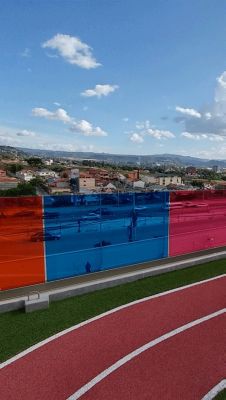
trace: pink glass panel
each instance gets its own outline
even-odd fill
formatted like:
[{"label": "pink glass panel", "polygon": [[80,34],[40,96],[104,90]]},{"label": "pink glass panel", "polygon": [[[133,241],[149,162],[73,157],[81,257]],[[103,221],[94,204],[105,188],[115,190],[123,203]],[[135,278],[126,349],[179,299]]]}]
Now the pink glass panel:
[{"label": "pink glass panel", "polygon": [[169,240],[169,255],[174,256],[193,252],[226,245],[226,191],[222,190],[208,190],[204,191],[176,191],[170,193]]}]

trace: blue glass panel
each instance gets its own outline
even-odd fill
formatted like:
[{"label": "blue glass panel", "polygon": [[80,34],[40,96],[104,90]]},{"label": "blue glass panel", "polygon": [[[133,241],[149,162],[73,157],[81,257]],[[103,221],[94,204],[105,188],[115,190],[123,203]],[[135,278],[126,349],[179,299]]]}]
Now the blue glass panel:
[{"label": "blue glass panel", "polygon": [[[75,264],[75,257],[74,252],[92,248],[95,249],[94,244],[100,241],[100,197],[97,195],[81,196],[71,195],[73,196],[53,196],[51,205],[47,197],[44,198],[44,214],[43,216],[45,224],[45,242],[46,258],[47,276],[48,280],[52,280],[69,276],[77,275],[84,272],[81,262]],[[57,257],[61,260],[60,264]],[[56,267],[61,264],[61,267]],[[85,259],[84,253],[83,258]]]},{"label": "blue glass panel", "polygon": [[101,204],[104,205],[114,206],[118,206],[118,194],[109,194],[103,193],[105,194],[101,194]]},{"label": "blue glass panel", "polygon": [[93,249],[87,249],[82,251],[61,253],[62,254],[52,254],[46,256],[47,274],[48,281],[56,280],[74,276],[82,275],[86,274],[100,271],[103,264],[102,261],[102,250],[98,248]]},{"label": "blue glass panel", "polygon": [[169,199],[168,192],[161,193],[130,193],[91,195],[54,196],[50,199],[45,197],[44,202],[45,240],[47,273],[48,281],[102,270],[164,257],[168,256],[168,207]]},{"label": "blue glass panel", "polygon": [[103,265],[104,269],[110,269],[123,266],[130,265],[147,261],[164,258],[168,256],[168,237],[167,236],[159,238],[139,241],[113,246],[107,246],[102,248],[103,254]]}]

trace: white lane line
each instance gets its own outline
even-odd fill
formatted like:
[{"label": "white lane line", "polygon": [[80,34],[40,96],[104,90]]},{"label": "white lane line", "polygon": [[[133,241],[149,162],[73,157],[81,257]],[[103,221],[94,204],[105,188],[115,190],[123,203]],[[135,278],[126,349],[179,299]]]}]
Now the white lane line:
[{"label": "white lane line", "polygon": [[210,390],[201,400],[210,400],[214,399],[217,395],[219,393],[225,389],[226,389],[226,379],[223,380]]},{"label": "white lane line", "polygon": [[203,285],[218,279],[223,279],[226,277],[226,273],[218,276],[197,282],[184,286],[173,289],[163,292],[150,296],[125,304],[89,319],[55,334],[44,340],[32,346],[20,353],[0,364],[0,369],[1,369],[23,357],[35,350],[64,335],[80,328],[84,326],[114,313],[137,304],[151,300],[160,297],[172,294],[173,293],[185,290],[199,285]]},{"label": "white lane line", "polygon": [[138,348],[124,357],[120,359],[115,363],[103,371],[78,390],[66,400],[77,400],[86,393],[98,383],[100,382],[112,373],[128,362],[142,353],[146,351],[160,343],[193,327],[196,326],[225,313],[226,312],[226,308],[191,322],[178,328],[167,333],[153,340]]}]

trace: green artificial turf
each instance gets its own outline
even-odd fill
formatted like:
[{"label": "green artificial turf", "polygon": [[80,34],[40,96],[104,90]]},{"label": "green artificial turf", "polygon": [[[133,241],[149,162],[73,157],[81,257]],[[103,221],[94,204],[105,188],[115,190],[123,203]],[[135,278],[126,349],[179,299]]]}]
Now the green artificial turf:
[{"label": "green artificial turf", "polygon": [[1,362],[9,358],[36,343],[56,333],[99,314],[116,307],[138,299],[191,283],[226,273],[226,260],[220,260],[215,262],[211,262],[206,264],[147,278],[112,288],[106,289],[60,301],[51,303],[50,308],[46,310],[37,311],[30,314],[26,314],[22,310],[6,313],[0,315],[0,360]]}]

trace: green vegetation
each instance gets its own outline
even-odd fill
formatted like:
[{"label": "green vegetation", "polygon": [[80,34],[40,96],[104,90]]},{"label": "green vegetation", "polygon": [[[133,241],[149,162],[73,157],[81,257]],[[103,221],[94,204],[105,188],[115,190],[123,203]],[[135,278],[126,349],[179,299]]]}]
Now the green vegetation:
[{"label": "green vegetation", "polygon": [[0,197],[8,197],[21,196],[32,195],[36,195],[36,182],[31,181],[27,183],[19,183],[17,187],[18,188],[14,188],[5,190],[0,190]]},{"label": "green vegetation", "polygon": [[60,331],[120,305],[161,292],[226,273],[226,267],[225,260],[218,261],[209,263],[194,267],[144,279],[112,288],[106,289],[56,302],[51,303],[49,310],[36,311],[30,314],[25,314],[22,310],[6,313],[0,315],[0,362],[9,358],[36,343]]},{"label": "green vegetation", "polygon": [[220,174],[212,170],[209,170],[205,168],[200,168],[202,169],[198,169],[197,172],[199,176],[199,178],[211,181],[212,180],[221,180],[222,178],[222,174]]},{"label": "green vegetation", "polygon": [[35,178],[28,182],[19,183],[17,187],[18,188],[14,188],[5,190],[0,190],[0,197],[7,197],[26,196],[32,196],[36,195],[36,189],[37,187],[41,188],[46,191],[48,190],[48,186],[47,185],[42,178],[38,177]]},{"label": "green vegetation", "polygon": [[38,157],[31,157],[26,160],[28,164],[32,167],[42,167],[44,165],[42,159]]},{"label": "green vegetation", "polygon": [[49,169],[58,173],[59,173],[65,170],[65,166],[60,165],[56,164],[54,164],[48,167],[48,169]]},{"label": "green vegetation", "polygon": [[6,171],[12,172],[10,173],[17,174],[15,173],[20,171],[25,167],[21,164],[9,164],[6,169],[8,170]]},{"label": "green vegetation", "polygon": [[40,177],[36,176],[38,177],[33,178],[29,183],[36,188],[38,187],[44,189],[42,190],[48,191],[48,186],[44,179],[41,177]]},{"label": "green vegetation", "polygon": [[203,189],[204,187],[203,181],[202,183],[200,180],[192,180],[191,183],[192,186],[197,187],[200,189]]},{"label": "green vegetation", "polygon": [[226,400],[226,389],[225,389],[217,395],[214,399],[215,400]]}]

